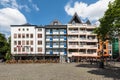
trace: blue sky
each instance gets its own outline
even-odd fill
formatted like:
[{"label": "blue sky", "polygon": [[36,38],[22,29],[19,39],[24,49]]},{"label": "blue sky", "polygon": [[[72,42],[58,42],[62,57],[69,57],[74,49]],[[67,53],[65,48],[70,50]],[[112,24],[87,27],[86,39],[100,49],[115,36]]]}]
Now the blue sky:
[{"label": "blue sky", "polygon": [[[24,11],[26,10],[20,10],[25,16],[26,17],[28,22],[32,24],[43,25],[49,24],[52,20],[56,19],[60,20],[63,24],[65,24],[69,22],[71,18],[71,16],[67,15],[67,14],[64,9],[64,6],[71,0],[34,0],[31,2],[37,4],[37,6],[38,6],[40,10],[38,11],[32,10],[29,12]],[[72,4],[73,6],[74,2],[79,1],[84,2],[90,4],[95,2],[98,0],[73,0],[73,4]],[[25,1],[24,3],[28,3],[26,4],[29,5],[28,1],[26,0]],[[21,3],[21,0],[19,0],[19,3]]]},{"label": "blue sky", "polygon": [[28,23],[36,25],[47,25],[51,23],[54,19],[58,19],[62,24],[67,24],[70,20],[74,14],[76,12],[78,15],[82,20],[86,20],[86,18],[90,20],[93,24],[99,24],[98,20],[103,16],[105,11],[106,11],[109,1],[112,1],[110,0],[0,0],[0,32],[5,33],[7,37],[10,36],[10,25],[18,25],[26,23]]}]

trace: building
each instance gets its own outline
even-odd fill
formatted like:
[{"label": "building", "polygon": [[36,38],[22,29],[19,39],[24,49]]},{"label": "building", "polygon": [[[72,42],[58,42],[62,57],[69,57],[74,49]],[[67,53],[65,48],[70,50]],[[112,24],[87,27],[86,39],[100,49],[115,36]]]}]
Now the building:
[{"label": "building", "polygon": [[[82,59],[95,58],[99,57],[99,52],[101,51],[102,47],[101,48],[101,43],[98,44],[97,35],[93,33],[93,31],[96,27],[95,25],[91,25],[90,21],[88,20],[84,23],[82,22],[76,13],[74,15],[68,24],[66,25],[61,24],[58,20],[54,20],[51,24],[43,26],[32,25],[28,24],[20,25],[11,25],[11,52],[14,58],[17,59],[45,59],[50,60],[55,59],[53,60],[58,60],[61,62],[65,62],[66,58],[69,62],[69,60],[80,62]],[[106,42],[104,48],[104,54],[107,55],[112,53],[112,48],[111,44],[108,43],[110,42]]]},{"label": "building", "polygon": [[37,55],[42,56],[45,52],[45,46],[43,45],[45,44],[44,40],[45,42],[44,38],[45,40],[44,36],[45,38],[44,33],[44,29],[43,27],[39,27],[35,25],[25,24],[23,25],[11,25],[11,52],[14,58],[17,59],[28,59],[35,58],[35,56],[39,56]]},{"label": "building", "polygon": [[[102,42],[103,41],[99,40],[98,48],[97,53],[98,51],[98,56],[102,56],[103,55],[104,57],[108,57],[112,56],[112,45],[110,41],[108,40],[106,40],[103,44],[102,46]],[[102,50],[103,48],[103,54],[100,53]]]},{"label": "building", "polygon": [[112,41],[112,56],[114,59],[118,58],[119,55],[120,57],[119,52],[119,39],[118,38],[114,38]]},{"label": "building", "polygon": [[82,57],[83,58],[96,57],[97,57],[98,42],[96,34],[95,34],[92,32],[95,28],[95,26],[91,25],[90,21],[89,20],[85,23],[82,23],[82,22],[76,13],[75,14],[70,21],[67,26],[68,37],[67,40],[67,46],[68,46],[67,48],[68,52],[67,50],[67,54],[70,60],[71,58],[73,62],[74,61],[80,61]]},{"label": "building", "polygon": [[45,50],[46,58],[49,59],[59,59],[61,63],[62,62],[65,61],[65,60],[67,56],[67,25],[62,25],[58,20],[54,20],[50,25],[46,25],[45,28]]}]

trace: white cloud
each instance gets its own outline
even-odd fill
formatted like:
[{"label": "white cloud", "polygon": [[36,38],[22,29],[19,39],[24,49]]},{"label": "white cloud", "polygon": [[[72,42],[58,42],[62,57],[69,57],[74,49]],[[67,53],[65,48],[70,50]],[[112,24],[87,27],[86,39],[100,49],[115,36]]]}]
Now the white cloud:
[{"label": "white cloud", "polygon": [[5,33],[3,34],[7,34],[8,37],[9,34],[7,33],[10,33],[10,25],[18,25],[22,24],[27,23],[27,21],[25,17],[19,10],[10,8],[2,8],[4,9],[0,9],[0,32]]},{"label": "white cloud", "polygon": [[72,5],[71,1],[67,3],[67,4],[64,8],[68,15],[73,16],[76,11],[77,13],[77,14],[83,18],[87,18],[86,17],[90,19],[91,21],[100,19],[104,14],[104,13],[107,9],[108,7],[108,3],[112,0],[98,0],[97,2],[89,5],[87,3],[81,2],[75,1],[77,2],[75,2],[73,7],[70,5]]},{"label": "white cloud", "polygon": [[35,4],[32,5],[35,10],[38,11],[39,11],[39,7]]},{"label": "white cloud", "polygon": [[39,11],[39,7],[35,4],[31,1],[33,0],[28,0],[29,4],[30,5],[26,5],[26,3],[21,4],[16,1],[18,0],[0,0],[0,6],[1,4],[4,8],[8,8],[6,7],[22,10],[20,9],[27,11],[25,12],[29,12],[33,10],[30,8],[32,8],[37,11]]}]

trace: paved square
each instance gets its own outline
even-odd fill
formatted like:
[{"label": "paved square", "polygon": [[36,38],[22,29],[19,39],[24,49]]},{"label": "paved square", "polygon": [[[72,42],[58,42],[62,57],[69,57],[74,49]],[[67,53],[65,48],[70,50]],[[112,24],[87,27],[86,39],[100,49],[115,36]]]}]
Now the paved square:
[{"label": "paved square", "polygon": [[102,69],[96,68],[96,66],[88,64],[74,63],[69,63],[71,64],[66,63],[62,64],[58,63],[59,64],[33,64],[35,63],[31,64],[1,64],[0,62],[0,80],[120,80],[120,68],[119,70],[117,69]]}]

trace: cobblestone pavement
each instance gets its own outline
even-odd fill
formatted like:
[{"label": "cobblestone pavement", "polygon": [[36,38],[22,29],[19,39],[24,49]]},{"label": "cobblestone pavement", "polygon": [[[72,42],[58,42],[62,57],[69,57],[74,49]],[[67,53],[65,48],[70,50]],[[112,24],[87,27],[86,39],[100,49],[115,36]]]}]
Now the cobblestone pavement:
[{"label": "cobblestone pavement", "polygon": [[[120,80],[120,68],[117,67],[113,69],[114,68],[106,69],[100,69],[96,67],[98,66],[88,64],[74,63],[69,63],[71,64],[66,63],[60,64],[61,63],[57,64],[1,64],[0,62],[0,80]],[[118,64],[120,64],[119,62]]]}]

